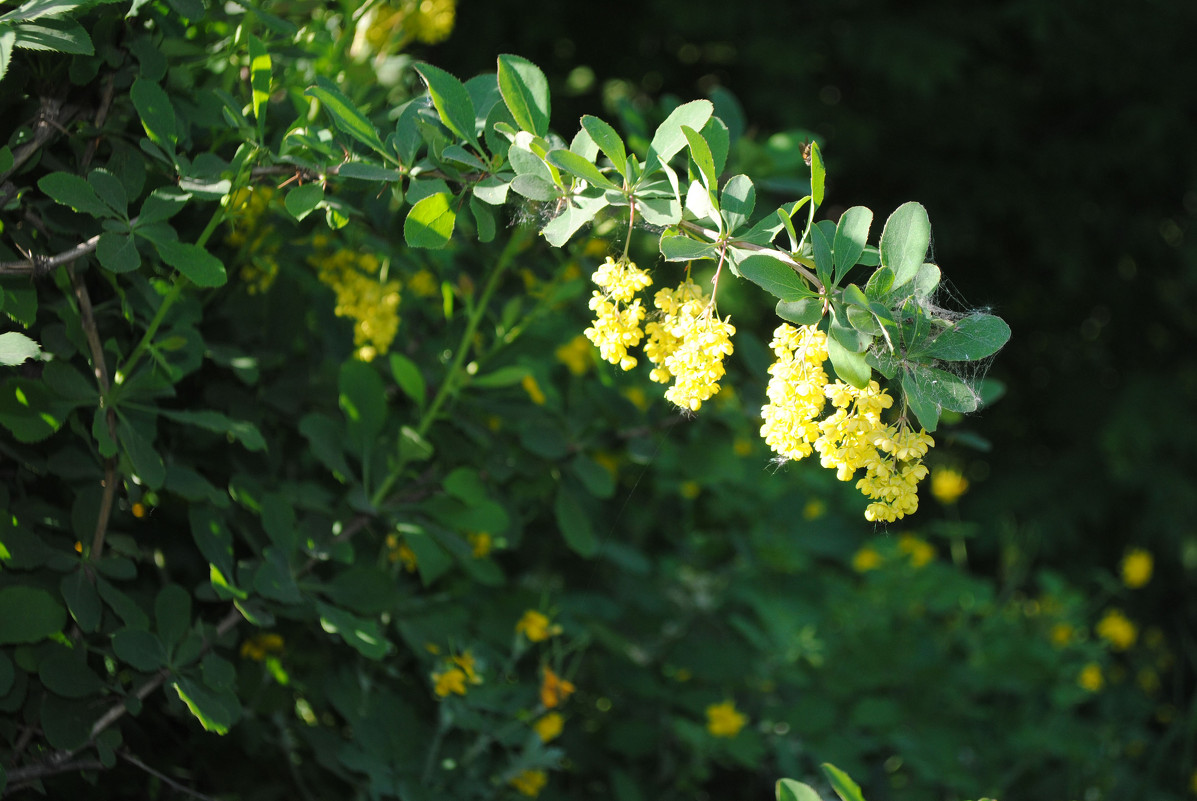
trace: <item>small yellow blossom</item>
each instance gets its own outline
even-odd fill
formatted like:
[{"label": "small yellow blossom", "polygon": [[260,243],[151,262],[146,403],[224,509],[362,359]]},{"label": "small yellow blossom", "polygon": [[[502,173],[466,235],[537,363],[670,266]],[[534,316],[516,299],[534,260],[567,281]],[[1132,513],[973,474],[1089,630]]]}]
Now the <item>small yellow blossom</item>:
[{"label": "small yellow blossom", "polygon": [[719,704],[713,704],[707,707],[706,711],[707,719],[707,730],[712,736],[727,738],[735,737],[747,722],[747,717],[735,709],[734,702],[730,701],[725,701]]},{"label": "small yellow blossom", "polygon": [[1146,585],[1150,581],[1153,571],[1153,558],[1151,553],[1142,549],[1131,549],[1125,556],[1121,565],[1122,580],[1125,586],[1131,589],[1136,589]]},{"label": "small yellow blossom", "polygon": [[809,498],[803,508],[803,518],[808,521],[816,520],[821,517],[826,513],[827,509],[826,503],[822,500],[818,498]]},{"label": "small yellow blossom", "polygon": [[240,648],[240,654],[242,658],[247,658],[257,661],[263,661],[269,654],[281,653],[284,647],[284,640],[282,636],[272,633],[258,633],[243,641]]},{"label": "small yellow blossom", "polygon": [[542,742],[547,743],[559,736],[563,730],[564,718],[560,713],[553,712],[543,716],[534,723],[533,727]]},{"label": "small yellow blossom", "polygon": [[454,26],[455,20],[456,0],[416,0],[413,8],[403,22],[404,30],[417,40],[426,44],[436,44],[448,38]]},{"label": "small yellow blossom", "polygon": [[517,633],[522,633],[530,642],[541,642],[562,632],[562,627],[557,624],[550,624],[550,619],[541,612],[529,609],[523,615],[516,625],[515,629]]},{"label": "small yellow blossom", "polygon": [[543,678],[540,693],[541,702],[545,708],[552,709],[557,707],[577,689],[571,682],[562,678],[546,665],[543,669]]},{"label": "small yellow blossom", "polygon": [[396,534],[391,534],[386,537],[387,557],[390,562],[400,562],[407,573],[414,573],[418,567],[417,556],[406,542],[402,542]]},{"label": "small yellow blossom", "polygon": [[753,444],[749,439],[742,437],[737,437],[734,441],[733,446],[733,450],[736,455],[741,457],[745,457],[749,455],[753,452]]},{"label": "small yellow blossom", "polygon": [[638,344],[644,335],[640,325],[647,313],[638,299],[633,300],[634,294],[652,284],[648,273],[629,261],[616,262],[608,256],[605,263],[597,268],[591,280],[604,291],[594,291],[588,307],[597,314],[593,324],[583,333],[599,350],[602,358],[626,371],[635,366],[637,359],[627,353],[627,349]]},{"label": "small yellow blossom", "polygon": [[1130,648],[1137,639],[1138,631],[1134,623],[1127,618],[1120,609],[1110,609],[1097,624],[1096,629],[1097,634],[1108,642],[1116,651],[1124,651]]},{"label": "small yellow blossom", "polygon": [[528,797],[537,797],[547,782],[547,775],[544,771],[536,770],[526,770],[508,780],[508,784],[521,794]]},{"label": "small yellow blossom", "polygon": [[921,567],[934,560],[936,555],[935,548],[924,540],[911,534],[903,534],[899,539],[898,546],[900,550],[908,555],[911,564],[916,568]]},{"label": "small yellow blossom", "polygon": [[1101,668],[1098,664],[1092,662],[1085,665],[1078,676],[1077,681],[1078,685],[1090,692],[1097,692],[1101,690],[1104,684],[1104,679]]},{"label": "small yellow blossom", "polygon": [[969,488],[969,481],[962,475],[960,471],[953,468],[941,467],[936,467],[931,476],[931,494],[944,505],[953,505]]},{"label": "small yellow blossom", "polygon": [[425,268],[418,271],[409,278],[407,284],[410,291],[417,296],[423,298],[431,297],[437,295],[439,291],[439,286],[436,278],[431,271]]},{"label": "small yellow blossom", "polygon": [[444,671],[431,673],[434,684],[434,693],[441,698],[447,697],[451,693],[464,696],[467,690],[466,686],[467,676],[466,672],[460,668],[454,667]]},{"label": "small yellow blossom", "polygon": [[467,650],[457,655],[452,656],[450,660],[455,666],[464,672],[467,680],[472,684],[482,684],[482,679],[476,671],[476,661],[471,652]]},{"label": "small yellow blossom", "polygon": [[661,318],[645,325],[645,334],[648,338],[644,351],[654,366],[649,378],[660,383],[674,382],[665,392],[666,399],[685,410],[697,411],[702,404],[720,391],[719,381],[725,373],[723,358],[734,350],[730,340],[736,329],[730,323],[714,315],[713,301],[688,277],[677,289],[662,289],[655,295],[654,304],[662,314]]},{"label": "small yellow blossom", "polygon": [[650,404],[649,398],[643,389],[639,386],[632,385],[621,390],[621,394],[638,409],[642,411],[646,411]]},{"label": "small yellow blossom", "polygon": [[579,334],[567,343],[558,347],[555,352],[556,358],[574,375],[579,376],[583,375],[591,369],[593,362],[592,348],[589,341],[585,335]]},{"label": "small yellow blossom", "polygon": [[533,375],[527,374],[522,378],[521,385],[535,405],[544,405],[546,401],[546,396]]},{"label": "small yellow blossom", "polygon": [[679,489],[680,495],[684,498],[692,500],[698,497],[701,493],[701,486],[697,481],[690,480],[682,483]]},{"label": "small yellow blossom", "polygon": [[487,532],[468,532],[467,539],[471,547],[474,558],[486,558],[493,548],[493,537]]},{"label": "small yellow blossom", "polygon": [[1050,630],[1049,637],[1053,645],[1058,648],[1062,648],[1068,645],[1074,637],[1074,630],[1073,626],[1067,623],[1056,623]]},{"label": "small yellow blossom", "polygon": [[871,546],[865,546],[860,549],[853,555],[852,562],[853,569],[857,572],[862,573],[879,568],[883,561],[879,552]]}]

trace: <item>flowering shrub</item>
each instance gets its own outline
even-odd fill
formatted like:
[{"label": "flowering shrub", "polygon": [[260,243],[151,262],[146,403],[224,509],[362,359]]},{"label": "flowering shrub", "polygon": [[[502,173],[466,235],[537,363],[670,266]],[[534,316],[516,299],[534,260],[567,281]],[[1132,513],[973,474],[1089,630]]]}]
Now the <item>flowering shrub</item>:
[{"label": "flowering shrub", "polygon": [[[1103,650],[1126,639],[1088,626],[1078,601],[1061,588],[1049,614],[999,595],[961,568],[964,534],[946,523],[925,538],[901,531],[863,544],[860,496],[842,491],[830,471],[865,495],[866,520],[896,523],[916,510],[932,432],[957,425],[993,389],[976,378],[1010,333],[999,317],[940,309],[925,209],[909,202],[870,240],[872,213],[859,206],[823,221],[825,176],[819,145],[807,147],[809,191],[796,202],[737,172],[745,132],[711,100],[654,109],[658,126],[642,135],[587,115],[566,142],[551,129],[549,78],[526,59],[503,55],[494,73],[461,80],[403,50],[444,39],[458,13],[449,0],[305,6],[304,9],[185,1],[94,6],[30,1],[0,18],[1,87],[14,100],[13,127],[1,148],[0,306],[14,329],[3,334],[0,422],[6,481],[0,488],[0,732],[7,789],[149,798],[163,786],[205,796],[423,798],[691,797],[735,781],[746,795],[829,759],[895,794],[1075,791],[1117,785],[1106,765],[1062,778],[1052,762],[1117,740],[1075,718],[1098,697],[1114,657],[1165,672],[1166,651]],[[995,712],[1020,734],[986,765],[974,765]],[[817,455],[827,471],[762,472],[769,462]],[[907,692],[905,681],[941,688],[953,701]]]}]

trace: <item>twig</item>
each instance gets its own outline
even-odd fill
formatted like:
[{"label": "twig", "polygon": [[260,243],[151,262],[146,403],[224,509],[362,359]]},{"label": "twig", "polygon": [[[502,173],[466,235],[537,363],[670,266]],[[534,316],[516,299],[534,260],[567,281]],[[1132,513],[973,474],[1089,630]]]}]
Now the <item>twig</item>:
[{"label": "twig", "polygon": [[69,250],[50,257],[31,254],[25,259],[5,262],[0,262],[0,275],[11,275],[32,274],[35,279],[43,277],[58,267],[73,261],[96,250],[100,236],[98,234]]},{"label": "twig", "polygon": [[129,763],[162,781],[175,790],[202,801],[216,801],[213,797],[199,792],[172,779],[163,773],[151,767],[127,751],[120,751],[117,755]]},{"label": "twig", "polygon": [[63,773],[85,770],[103,769],[104,765],[95,759],[71,760],[71,752],[60,751],[50,755],[46,760],[32,765],[10,769],[7,774],[9,784],[3,795],[10,794],[43,778]]},{"label": "twig", "polygon": [[[804,278],[810,282],[822,293],[823,285],[813,273],[802,263],[798,261],[790,254],[776,248],[732,239],[727,244],[740,249],[766,254],[784,263]],[[719,242],[720,232],[707,229],[690,221],[683,220],[678,225],[715,242]]]},{"label": "twig", "polygon": [[13,150],[13,162],[8,171],[0,174],[0,183],[17,171],[35,152],[50,140],[65,131],[65,125],[69,124],[83,109],[78,106],[66,104],[60,99],[42,97],[40,101],[38,113],[30,123],[33,133],[32,137],[29,141]]}]

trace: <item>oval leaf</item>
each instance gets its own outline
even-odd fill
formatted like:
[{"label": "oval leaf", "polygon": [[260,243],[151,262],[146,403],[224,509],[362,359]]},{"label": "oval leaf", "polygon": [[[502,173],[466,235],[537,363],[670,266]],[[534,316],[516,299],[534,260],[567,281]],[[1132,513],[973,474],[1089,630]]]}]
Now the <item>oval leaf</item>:
[{"label": "oval leaf", "polygon": [[816,295],[796,273],[792,268],[774,257],[762,254],[754,254],[743,259],[736,265],[741,275],[757,284],[776,297],[784,301],[795,301]]},{"label": "oval leaf", "polygon": [[445,247],[451,239],[455,227],[456,215],[450,205],[451,194],[437,193],[422,199],[413,206],[405,221],[404,228],[405,240],[409,246],[437,249]]},{"label": "oval leaf", "polygon": [[476,144],[475,125],[475,109],[468,91],[463,83],[447,71],[423,62],[415,62],[414,67],[425,80],[430,95],[441,119],[447,128],[463,139]]},{"label": "oval leaf", "polygon": [[865,248],[873,216],[872,211],[862,206],[851,207],[841,215],[833,241],[833,253],[836,277],[842,276],[857,263]]},{"label": "oval leaf", "polygon": [[983,314],[974,314],[957,321],[953,326],[940,333],[930,344],[925,353],[934,358],[949,361],[968,361],[982,359],[995,353],[1006,344],[1011,335],[1011,330],[1004,320],[993,315]]},{"label": "oval leaf", "polygon": [[887,220],[880,242],[881,263],[894,272],[894,287],[899,287],[913,279],[924,262],[930,241],[930,225],[926,210],[921,204],[911,201],[900,206]]},{"label": "oval leaf", "polygon": [[524,130],[534,133],[537,137],[544,137],[548,132],[551,107],[548,83],[544,74],[535,64],[519,56],[504,54],[498,57],[498,84],[504,101],[518,125]]},{"label": "oval leaf", "polygon": [[38,642],[61,631],[67,620],[66,610],[49,592],[38,588],[23,586],[8,586],[0,590],[0,645],[6,645]]}]

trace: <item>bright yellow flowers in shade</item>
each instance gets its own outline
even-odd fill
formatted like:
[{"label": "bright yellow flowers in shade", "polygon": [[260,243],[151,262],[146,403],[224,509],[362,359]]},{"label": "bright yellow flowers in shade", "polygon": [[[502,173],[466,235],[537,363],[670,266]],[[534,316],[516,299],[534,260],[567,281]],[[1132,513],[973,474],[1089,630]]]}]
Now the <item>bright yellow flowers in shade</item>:
[{"label": "bright yellow flowers in shade", "polygon": [[258,633],[248,638],[242,642],[239,653],[242,657],[262,662],[270,654],[281,653],[284,647],[284,640],[282,636],[274,633]]},{"label": "bright yellow flowers in shade", "polygon": [[508,780],[508,784],[521,794],[528,797],[537,797],[547,782],[547,775],[544,771],[536,770],[526,770]]},{"label": "bright yellow flowers in shade", "polygon": [[529,609],[523,615],[516,625],[515,629],[518,634],[523,634],[530,642],[540,642],[562,633],[562,627],[557,624],[551,624],[549,618],[541,612]]},{"label": "bright yellow flowers in shade", "polygon": [[464,670],[454,667],[443,671],[431,673],[434,684],[434,692],[438,697],[443,698],[451,694],[466,695],[466,684],[467,676]]},{"label": "bright yellow flowers in shade", "polygon": [[493,548],[493,539],[489,532],[468,532],[467,539],[471,547],[472,554],[474,558],[484,558],[489,555]]},{"label": "bright yellow flowers in shade", "polygon": [[522,387],[535,405],[544,405],[547,399],[545,394],[534,376],[529,374],[524,376],[521,382]]},{"label": "bright yellow flowers in shade", "polygon": [[1104,679],[1102,671],[1099,665],[1095,663],[1087,663],[1078,676],[1077,681],[1078,685],[1091,692],[1096,692],[1100,691],[1104,684]]},{"label": "bright yellow flowers in shade", "polygon": [[554,739],[560,735],[563,730],[564,718],[560,713],[552,712],[538,719],[533,725],[534,729],[541,741],[546,743]]},{"label": "bright yellow flowers in shade", "polygon": [[747,717],[735,709],[734,702],[730,701],[725,701],[721,703],[708,706],[706,710],[707,719],[707,730],[712,736],[728,738],[735,737],[747,722]]},{"label": "bright yellow flowers in shade", "polygon": [[1135,643],[1138,633],[1136,625],[1126,617],[1120,609],[1110,609],[1097,624],[1096,629],[1098,636],[1110,643],[1111,647],[1118,651],[1124,651],[1128,649]]},{"label": "bright yellow flowers in shade", "polygon": [[555,351],[556,358],[574,375],[579,376],[583,375],[591,368],[593,360],[591,346],[586,336],[580,334],[569,342],[558,347]]},{"label": "bright yellow flowers in shade", "polygon": [[932,472],[930,489],[933,496],[941,503],[947,505],[955,504],[960,497],[968,491],[969,481],[957,470],[953,468],[937,467]]},{"label": "bright yellow flowers in shade", "polygon": [[543,705],[549,710],[557,707],[576,690],[575,686],[567,680],[562,678],[546,665],[543,669],[543,678],[540,690],[540,698]]},{"label": "bright yellow flowers in shade", "polygon": [[1072,641],[1074,634],[1074,629],[1069,623],[1056,623],[1050,630],[1049,637],[1053,645],[1058,648],[1062,648],[1068,645]]},{"label": "bright yellow flowers in shade", "polygon": [[936,555],[935,548],[924,540],[912,534],[903,534],[899,539],[898,546],[901,551],[907,555],[912,566],[919,568],[934,560]]},{"label": "bright yellow flowers in shade", "polygon": [[1153,558],[1151,553],[1142,549],[1131,549],[1125,556],[1121,565],[1122,580],[1125,586],[1131,589],[1136,589],[1146,585],[1150,581],[1153,571]]},{"label": "bright yellow flowers in shade", "polygon": [[853,569],[857,572],[862,573],[879,568],[883,560],[879,552],[870,546],[865,546],[860,549],[853,555],[852,562]]}]

